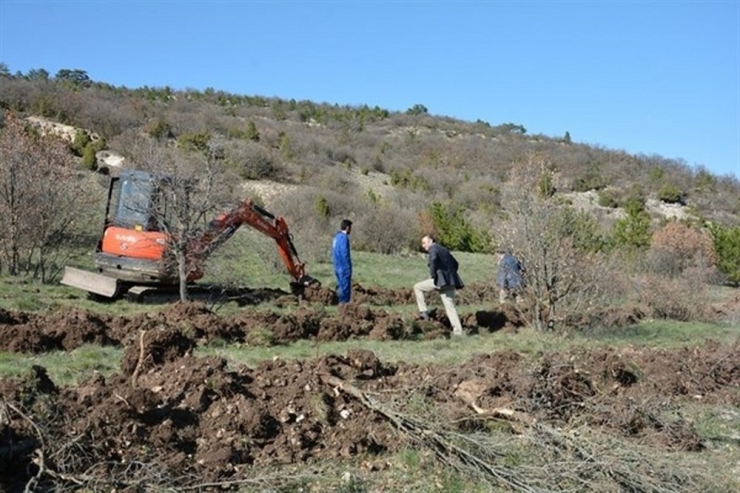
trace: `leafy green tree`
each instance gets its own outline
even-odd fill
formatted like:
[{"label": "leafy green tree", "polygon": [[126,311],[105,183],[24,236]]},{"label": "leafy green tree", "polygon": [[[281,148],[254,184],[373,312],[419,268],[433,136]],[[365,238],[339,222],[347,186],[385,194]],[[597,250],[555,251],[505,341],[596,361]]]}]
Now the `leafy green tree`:
[{"label": "leafy green tree", "polygon": [[86,71],[78,69],[60,69],[57,73],[55,77],[56,80],[69,82],[76,86],[89,86],[92,81],[91,80]]},{"label": "leafy green tree", "polygon": [[86,148],[91,142],[91,138],[88,133],[82,130],[77,130],[74,139],[70,145],[70,149],[74,152],[75,155],[79,157],[83,156]]},{"label": "leafy green tree", "polygon": [[437,202],[433,202],[428,208],[427,213],[440,243],[453,250],[478,253],[490,251],[491,243],[491,237],[484,231],[478,231],[466,220],[463,208]]},{"label": "leafy green tree", "polygon": [[9,68],[7,64],[3,62],[0,62],[0,77],[10,77],[11,75]]},{"label": "leafy green tree", "polygon": [[598,199],[597,203],[602,207],[615,208],[619,207],[619,201],[616,192],[612,189],[606,189],[598,191]]},{"label": "leafy green tree", "polygon": [[732,284],[736,285],[740,284],[740,226],[731,227],[724,227],[718,224],[710,223],[708,228],[712,236],[715,252],[717,256],[717,267],[719,271],[726,275],[728,279]]},{"label": "leafy green tree", "polygon": [[82,164],[85,168],[95,171],[97,166],[96,148],[91,141],[84,149],[82,157]]},{"label": "leafy green tree", "polygon": [[596,162],[591,164],[588,170],[581,176],[576,179],[573,185],[574,191],[581,192],[585,192],[591,190],[601,190],[607,187],[608,183],[602,174],[602,166],[600,162]]},{"label": "leafy green tree", "polygon": [[706,169],[700,168],[699,169],[696,174],[695,179],[695,187],[697,191],[712,190],[716,184],[716,180]]},{"label": "leafy green tree", "polygon": [[415,115],[428,114],[428,109],[422,104],[415,104],[415,105],[408,109],[407,109],[406,113],[410,115]]},{"label": "leafy green tree", "polygon": [[523,125],[511,123],[506,123],[495,127],[500,133],[505,134],[518,134],[522,135],[526,134],[527,130]]},{"label": "leafy green tree", "polygon": [[316,200],[316,205],[315,203],[316,210],[320,217],[325,218],[329,218],[331,211],[329,203],[326,197],[322,195],[319,195]]},{"label": "leafy green tree", "polygon": [[154,121],[149,124],[147,132],[154,138],[159,139],[168,138],[172,136],[172,130],[170,124],[163,118],[158,118]]},{"label": "leafy green tree", "polygon": [[30,80],[44,80],[44,81],[48,80],[50,76],[49,72],[44,69],[32,69],[27,73],[26,78]]},{"label": "leafy green tree", "polygon": [[683,199],[683,194],[681,190],[676,186],[671,184],[664,184],[658,192],[658,199],[666,203],[680,203]]},{"label": "leafy green tree", "polygon": [[260,141],[260,135],[256,125],[251,119],[248,123],[247,128],[245,133],[245,137],[249,140],[256,142]]},{"label": "leafy green tree", "polygon": [[543,169],[540,175],[538,183],[538,192],[541,197],[552,197],[555,193],[555,189],[553,177],[553,173],[547,169]]},{"label": "leafy green tree", "polygon": [[295,157],[295,153],[290,137],[285,132],[281,131],[279,134],[279,141],[278,145],[280,153],[284,160],[289,161]]},{"label": "leafy green tree", "polygon": [[612,232],[612,242],[615,247],[642,248],[647,247],[650,243],[650,218],[641,199],[634,197],[630,197],[625,204],[626,217],[617,221]]},{"label": "leafy green tree", "polygon": [[571,207],[567,207],[562,210],[560,215],[556,216],[556,229],[561,232],[564,236],[571,238],[573,248],[580,252],[586,252],[590,253],[601,252],[606,249],[607,242],[603,234],[595,217],[587,212],[577,210]]},{"label": "leafy green tree", "polygon": [[665,172],[663,168],[656,167],[652,167],[648,173],[648,178],[650,182],[654,183],[658,182],[662,180],[665,174]]},{"label": "leafy green tree", "polygon": [[188,133],[180,135],[177,139],[178,145],[181,148],[185,150],[201,152],[207,154],[210,149],[208,144],[211,138],[209,133],[205,132],[206,133]]}]

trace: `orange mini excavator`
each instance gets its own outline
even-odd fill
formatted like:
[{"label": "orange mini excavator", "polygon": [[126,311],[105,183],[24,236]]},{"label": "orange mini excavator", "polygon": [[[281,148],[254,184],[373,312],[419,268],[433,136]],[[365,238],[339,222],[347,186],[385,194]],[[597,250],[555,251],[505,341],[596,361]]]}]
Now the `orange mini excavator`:
[{"label": "orange mini excavator", "polygon": [[[166,213],[162,192],[168,184],[168,178],[137,170],[122,170],[119,175],[110,177],[104,227],[94,254],[95,272],[67,266],[61,283],[84,290],[97,297],[115,299],[134,288],[165,288],[170,290],[179,285],[178,265],[172,253],[172,239],[162,226]],[[276,240],[278,252],[291,277],[291,290],[295,291],[319,282],[305,274],[305,265],[300,261],[292,240],[286,221],[248,200],[244,200],[232,209],[220,214],[188,240],[185,248],[187,281],[191,282],[202,278],[205,261],[212,252],[232,236],[237,229],[245,224]]]}]

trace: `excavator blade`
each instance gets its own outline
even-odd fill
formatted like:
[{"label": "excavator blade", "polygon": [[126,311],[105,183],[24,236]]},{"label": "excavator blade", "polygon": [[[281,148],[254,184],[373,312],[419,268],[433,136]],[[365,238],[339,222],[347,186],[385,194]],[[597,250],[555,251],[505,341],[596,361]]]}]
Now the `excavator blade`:
[{"label": "excavator blade", "polygon": [[115,298],[119,293],[119,283],[116,279],[96,273],[72,267],[65,267],[64,275],[60,282],[65,285],[73,287],[108,298]]}]

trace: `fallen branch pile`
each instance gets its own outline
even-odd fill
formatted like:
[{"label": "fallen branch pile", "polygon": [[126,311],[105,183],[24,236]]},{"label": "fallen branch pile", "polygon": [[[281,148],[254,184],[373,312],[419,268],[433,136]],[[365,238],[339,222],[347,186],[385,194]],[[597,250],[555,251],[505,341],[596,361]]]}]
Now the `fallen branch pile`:
[{"label": "fallen branch pile", "polygon": [[[333,376],[324,376],[323,382],[354,397],[363,405],[386,418],[415,447],[422,447],[433,452],[439,461],[465,475],[489,483],[499,489],[524,492],[545,492],[571,490],[622,490],[636,492],[664,492],[701,491],[708,480],[699,473],[675,466],[670,459],[643,452],[616,439],[594,434],[588,430],[562,431],[538,422],[526,414],[503,408],[487,410],[471,405],[476,411],[478,419],[507,419],[516,422],[515,429],[520,433],[517,439],[512,440],[511,436],[492,433],[462,433],[433,419],[425,420],[399,412],[349,383]],[[512,456],[527,454],[521,466],[507,465],[513,462]]]}]

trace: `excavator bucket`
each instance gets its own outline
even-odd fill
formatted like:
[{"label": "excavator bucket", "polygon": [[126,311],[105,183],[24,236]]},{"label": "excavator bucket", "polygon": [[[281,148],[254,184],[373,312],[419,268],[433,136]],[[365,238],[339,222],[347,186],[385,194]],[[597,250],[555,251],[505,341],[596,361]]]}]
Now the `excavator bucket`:
[{"label": "excavator bucket", "polygon": [[118,296],[119,292],[119,284],[118,280],[97,273],[71,267],[65,267],[64,277],[60,280],[61,284],[73,287],[101,296],[109,298],[114,298]]},{"label": "excavator bucket", "polygon": [[303,275],[300,279],[292,281],[290,284],[291,292],[295,295],[299,295],[304,293],[306,287],[313,286],[321,286],[321,282],[314,278],[308,275]]}]

